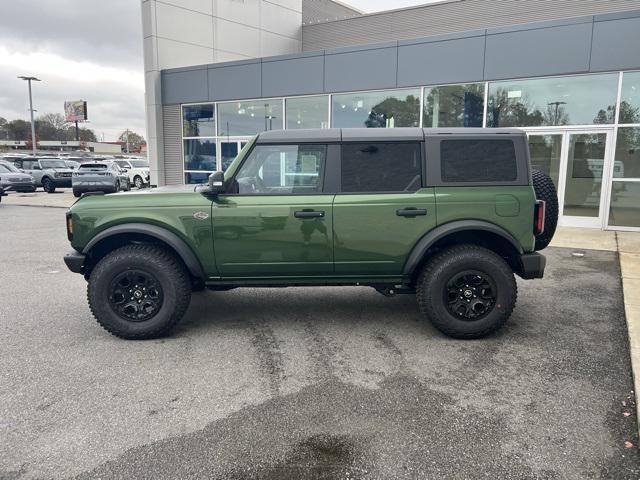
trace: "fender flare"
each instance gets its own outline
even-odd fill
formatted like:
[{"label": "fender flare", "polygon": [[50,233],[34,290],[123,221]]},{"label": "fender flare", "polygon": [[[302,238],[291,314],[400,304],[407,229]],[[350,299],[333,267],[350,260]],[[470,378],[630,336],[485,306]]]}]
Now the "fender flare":
[{"label": "fender flare", "polygon": [[494,224],[488,222],[473,220],[460,220],[441,225],[432,230],[421,238],[412,249],[403,268],[403,275],[407,276],[411,276],[416,270],[428,249],[438,241],[447,236],[458,232],[467,231],[486,231],[498,235],[510,243],[519,254],[522,254],[522,249],[516,239],[508,232],[504,229]]},{"label": "fender flare", "polygon": [[82,250],[82,254],[88,254],[93,247],[101,241],[112,236],[129,233],[143,234],[157,239],[165,243],[171,247],[181,259],[193,277],[200,279],[205,279],[205,275],[202,267],[196,256],[186,242],[174,233],[164,228],[158,226],[142,223],[129,223],[110,227],[102,231],[92,238]]}]

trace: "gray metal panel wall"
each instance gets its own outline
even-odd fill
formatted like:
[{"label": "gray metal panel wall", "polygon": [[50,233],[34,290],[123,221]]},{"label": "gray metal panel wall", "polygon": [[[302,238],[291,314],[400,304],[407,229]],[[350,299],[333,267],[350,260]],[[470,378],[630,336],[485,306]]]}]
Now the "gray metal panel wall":
[{"label": "gray metal panel wall", "polygon": [[230,100],[262,97],[261,61],[259,60],[252,62],[240,62],[228,65],[215,65],[208,69],[209,100]]},{"label": "gray metal panel wall", "polygon": [[262,66],[262,95],[266,97],[271,96],[299,95],[319,93],[323,93],[324,87],[323,77],[324,75],[324,56],[321,54],[317,56],[311,56],[299,58],[292,58],[273,61],[263,61]]},{"label": "gray metal panel wall", "polygon": [[303,26],[303,50],[308,51],[409,39],[447,33],[498,27],[535,22],[640,9],[640,0],[458,0],[366,15],[348,19]]},{"label": "gray metal panel wall", "polygon": [[571,72],[585,72],[589,70],[589,62],[592,28],[593,23],[585,23],[505,33],[489,34],[486,39],[485,76],[494,79],[502,79],[532,76],[540,76]]},{"label": "gray metal panel wall", "polygon": [[398,71],[397,80],[398,86],[411,86],[429,84],[456,83],[483,80],[485,39],[484,30],[480,36],[473,36],[468,38],[434,41],[420,43],[400,44],[398,48]]},{"label": "gray metal panel wall", "polygon": [[355,90],[377,89],[392,88],[396,86],[397,58],[397,45],[380,48],[342,52],[326,52],[324,73],[325,91],[332,92]]},{"label": "gray metal panel wall", "polygon": [[[538,76],[596,72],[621,69],[640,69],[640,10],[623,13],[584,17],[452,34],[366,46],[353,47],[220,64],[163,71],[163,104],[234,100],[266,97],[367,90]],[[202,86],[204,69],[208,74],[208,90],[204,91]]]},{"label": "gray metal panel wall", "polygon": [[640,67],[640,16],[632,18],[598,21],[594,23],[593,41],[590,66],[592,71],[602,71],[620,69],[631,69]]},{"label": "gray metal panel wall", "polygon": [[163,71],[161,76],[162,88],[162,96],[164,104],[196,102],[208,97],[207,68],[202,68],[196,70],[174,71]]},{"label": "gray metal panel wall", "polygon": [[183,174],[183,165],[181,139],[182,128],[181,125],[181,113],[179,105],[164,105],[163,110],[164,142],[164,155],[165,185],[175,185],[184,183]]}]

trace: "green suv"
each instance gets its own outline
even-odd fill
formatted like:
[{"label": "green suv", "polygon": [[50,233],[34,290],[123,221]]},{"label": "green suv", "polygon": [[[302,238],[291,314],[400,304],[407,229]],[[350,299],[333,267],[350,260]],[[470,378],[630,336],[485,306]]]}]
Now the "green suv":
[{"label": "green suv", "polygon": [[516,129],[337,129],[273,131],[260,134],[247,144],[226,171],[211,174],[207,185],[167,187],[115,195],[84,195],[67,212],[67,233],[73,249],[64,259],[68,267],[88,279],[88,303],[99,324],[114,335],[131,340],[165,336],[187,311],[192,291],[207,288],[220,291],[240,287],[326,286],[371,286],[384,295],[415,294],[422,314],[442,332],[455,338],[478,338],[497,330],[506,322],[516,304],[517,288],[514,273],[525,279],[542,278],[546,258],[537,252],[550,242],[557,220],[556,188],[546,174],[531,170],[526,134]]}]

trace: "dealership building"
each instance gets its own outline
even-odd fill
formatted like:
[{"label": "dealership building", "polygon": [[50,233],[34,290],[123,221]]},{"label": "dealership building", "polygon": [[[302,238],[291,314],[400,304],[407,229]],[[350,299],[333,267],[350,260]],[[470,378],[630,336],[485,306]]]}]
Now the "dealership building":
[{"label": "dealership building", "polygon": [[532,163],[550,174],[559,189],[562,225],[640,231],[640,0],[450,0],[366,15],[344,3],[328,0],[142,0],[148,140],[153,182],[159,185],[206,182],[209,173],[226,168],[246,142],[254,135],[264,130],[344,127],[398,128],[405,127],[519,127],[528,132]]}]

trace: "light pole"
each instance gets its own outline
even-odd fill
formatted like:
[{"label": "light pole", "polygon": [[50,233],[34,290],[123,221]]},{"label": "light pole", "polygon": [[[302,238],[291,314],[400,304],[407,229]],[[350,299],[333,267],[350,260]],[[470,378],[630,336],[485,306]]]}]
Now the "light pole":
[{"label": "light pole", "polygon": [[21,79],[26,80],[28,83],[30,114],[31,125],[32,143],[32,152],[35,157],[36,153],[36,140],[35,131],[33,102],[32,101],[32,96],[31,81],[42,81],[36,77],[30,76],[20,76],[17,78]]}]

